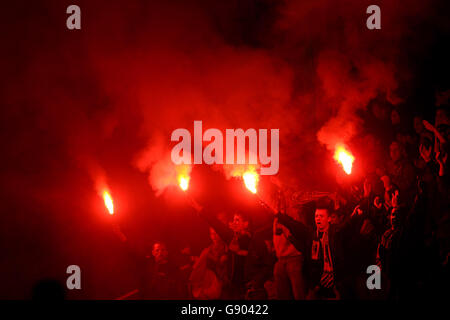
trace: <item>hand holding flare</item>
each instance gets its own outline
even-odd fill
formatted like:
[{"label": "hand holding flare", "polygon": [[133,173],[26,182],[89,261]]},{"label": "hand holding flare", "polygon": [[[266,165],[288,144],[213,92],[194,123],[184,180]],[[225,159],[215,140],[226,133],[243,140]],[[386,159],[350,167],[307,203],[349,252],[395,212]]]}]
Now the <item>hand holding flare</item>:
[{"label": "hand holding flare", "polygon": [[242,178],[246,187],[251,193],[255,194],[258,200],[262,207],[263,207],[267,210],[276,214],[277,212],[272,208],[259,196],[257,192],[257,188],[259,180],[259,176],[257,172],[252,168],[252,169],[246,171],[242,174]]}]

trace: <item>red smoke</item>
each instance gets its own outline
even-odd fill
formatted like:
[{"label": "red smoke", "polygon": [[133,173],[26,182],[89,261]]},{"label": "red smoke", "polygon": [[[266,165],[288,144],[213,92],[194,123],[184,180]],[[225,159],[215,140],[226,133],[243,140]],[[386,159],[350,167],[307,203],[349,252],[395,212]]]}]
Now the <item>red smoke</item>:
[{"label": "red smoke", "polygon": [[[362,131],[362,121],[358,114],[376,97],[383,97],[392,104],[397,104],[409,93],[397,94],[398,88],[405,85],[411,76],[410,66],[402,62],[403,54],[422,50],[430,40],[426,35],[416,35],[420,29],[411,27],[432,21],[437,27],[444,23],[436,2],[412,1],[407,6],[398,1],[381,1],[377,4],[382,8],[382,30],[370,31],[365,28],[367,1],[322,1],[285,1],[275,5],[268,0],[264,7],[250,1],[217,4],[203,1],[167,3],[163,1],[136,1],[113,3],[106,1],[82,2],[83,29],[77,33],[59,29],[42,28],[42,41],[32,40],[18,50],[33,52],[26,64],[6,87],[9,105],[30,104],[35,125],[49,129],[52,135],[58,137],[73,159],[88,157],[100,162],[98,153],[110,144],[117,146],[118,136],[125,142],[129,161],[142,171],[149,172],[149,181],[158,193],[168,184],[162,181],[170,166],[167,155],[171,147],[169,134],[176,128],[191,128],[193,120],[202,120],[205,127],[230,128],[280,128],[280,178],[289,184],[304,180],[288,181],[297,170],[292,166],[300,157],[305,162],[301,165],[307,168],[315,165],[316,139],[332,150],[337,143],[348,143]],[[51,23],[63,21],[60,12],[62,5],[49,1],[45,8],[36,8],[37,12],[46,10]],[[27,21],[31,24],[45,24],[41,18],[33,16]],[[29,111],[15,108],[11,114]],[[22,89],[11,85],[21,82]],[[416,44],[411,45],[412,36]]]}]

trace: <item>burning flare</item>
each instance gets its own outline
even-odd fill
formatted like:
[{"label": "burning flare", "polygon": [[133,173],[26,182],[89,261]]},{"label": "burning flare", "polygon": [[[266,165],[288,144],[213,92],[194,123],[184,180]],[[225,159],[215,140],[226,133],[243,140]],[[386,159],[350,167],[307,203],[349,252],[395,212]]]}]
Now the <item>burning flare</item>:
[{"label": "burning flare", "polygon": [[114,213],[114,207],[112,197],[111,198],[110,194],[106,191],[103,192],[103,197],[105,205],[110,214],[113,215]]},{"label": "burning flare", "polygon": [[352,170],[352,165],[354,161],[354,159],[353,155],[342,146],[338,146],[335,151],[334,158],[337,162],[341,164],[345,172],[349,175],[351,174]]},{"label": "burning flare", "polygon": [[179,185],[182,190],[185,191],[187,190],[189,186],[189,182],[190,178],[184,175],[179,175],[178,180]]},{"label": "burning flare", "polygon": [[257,187],[259,179],[259,175],[256,172],[252,171],[247,171],[242,175],[246,188],[249,190],[253,193],[256,194],[257,192]]}]

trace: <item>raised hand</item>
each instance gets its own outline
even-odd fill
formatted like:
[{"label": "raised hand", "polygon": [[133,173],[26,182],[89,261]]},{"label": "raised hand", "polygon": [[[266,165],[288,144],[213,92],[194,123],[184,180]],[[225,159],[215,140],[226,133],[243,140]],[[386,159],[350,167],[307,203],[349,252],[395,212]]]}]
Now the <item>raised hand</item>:
[{"label": "raised hand", "polygon": [[436,161],[438,162],[439,166],[439,176],[444,176],[445,172],[445,165],[447,161],[448,157],[448,153],[443,153],[439,151],[437,152],[436,153]]},{"label": "raised hand", "polygon": [[448,157],[448,153],[442,152],[438,151],[437,153],[436,151],[435,157],[437,162],[442,165],[446,164]]},{"label": "raised hand", "polygon": [[363,212],[360,207],[360,205],[357,205],[353,211],[353,214],[352,212],[351,217],[353,217],[357,215],[357,216],[361,216],[363,213]]},{"label": "raised hand", "polygon": [[427,149],[422,143],[419,147],[419,150],[422,157],[427,164],[430,160],[431,162],[431,156],[432,148],[430,145]]},{"label": "raised hand", "polygon": [[382,209],[381,208],[383,204],[379,196],[376,196],[374,200],[374,204],[373,202],[374,206],[378,209]]}]

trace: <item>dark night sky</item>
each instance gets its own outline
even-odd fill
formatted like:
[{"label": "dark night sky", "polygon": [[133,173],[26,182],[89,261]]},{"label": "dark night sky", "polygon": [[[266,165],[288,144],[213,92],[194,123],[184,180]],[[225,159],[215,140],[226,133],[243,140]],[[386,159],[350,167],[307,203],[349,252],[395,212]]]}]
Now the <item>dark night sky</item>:
[{"label": "dark night sky", "polygon": [[[2,47],[0,54],[1,80],[0,147],[2,151],[0,171],[0,247],[0,298],[28,298],[34,283],[49,276],[65,282],[65,268],[71,264],[81,265],[84,290],[69,293],[70,298],[113,298],[135,288],[134,265],[129,253],[111,231],[111,219],[119,222],[137,248],[144,248],[147,242],[163,237],[174,249],[189,243],[198,252],[208,239],[206,224],[198,219],[187,206],[179,190],[161,187],[161,174],[168,168],[167,155],[171,148],[170,133],[177,128],[192,128],[193,120],[202,120],[205,128],[280,128],[280,173],[276,180],[283,185],[306,190],[332,190],[335,186],[336,165],[329,148],[338,139],[344,139],[361,161],[354,166],[361,172],[369,167],[360,139],[367,133],[360,116],[374,99],[401,109],[405,119],[419,113],[429,120],[433,119],[437,93],[449,90],[449,25],[445,1],[375,1],[382,9],[382,30],[370,31],[365,28],[365,9],[374,1],[295,1],[291,0],[177,1],[9,1],[2,6],[0,23]],[[266,217],[239,181],[227,180],[222,169],[199,166],[192,170],[191,191],[201,202],[217,211],[244,207],[262,225]],[[115,200],[117,215],[109,217],[97,193],[96,184],[99,177],[105,177]],[[82,30],[72,31],[65,28],[66,6],[78,4],[82,11]],[[267,177],[260,183],[268,185],[275,182]]]}]

